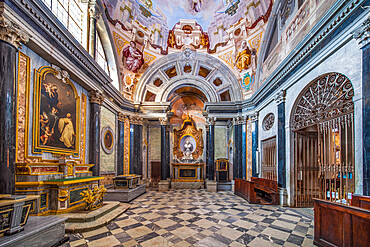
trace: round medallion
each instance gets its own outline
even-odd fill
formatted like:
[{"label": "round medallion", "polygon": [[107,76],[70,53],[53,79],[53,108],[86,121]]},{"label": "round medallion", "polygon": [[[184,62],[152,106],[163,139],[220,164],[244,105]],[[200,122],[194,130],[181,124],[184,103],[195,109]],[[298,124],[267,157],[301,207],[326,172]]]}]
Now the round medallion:
[{"label": "round medallion", "polygon": [[273,127],[274,123],[275,117],[273,113],[270,113],[266,115],[262,123],[262,126],[265,131],[267,131],[271,129]]},{"label": "round medallion", "polygon": [[104,127],[102,130],[101,138],[103,139],[101,141],[103,150],[108,154],[111,154],[114,150],[115,139],[113,130],[108,126]]}]

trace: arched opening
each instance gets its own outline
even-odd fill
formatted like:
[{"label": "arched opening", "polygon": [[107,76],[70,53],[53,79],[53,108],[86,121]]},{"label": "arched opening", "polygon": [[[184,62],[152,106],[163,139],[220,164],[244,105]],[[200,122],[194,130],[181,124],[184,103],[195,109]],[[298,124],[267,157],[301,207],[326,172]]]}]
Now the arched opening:
[{"label": "arched opening", "polygon": [[318,198],[327,199],[335,201],[353,191],[354,183],[354,144],[353,115],[354,105],[352,99],[354,92],[352,85],[347,77],[338,73],[328,73],[317,78],[306,86],[298,97],[292,111],[291,124],[294,140],[293,180],[292,182],[294,206],[299,207],[313,207],[313,198]]}]

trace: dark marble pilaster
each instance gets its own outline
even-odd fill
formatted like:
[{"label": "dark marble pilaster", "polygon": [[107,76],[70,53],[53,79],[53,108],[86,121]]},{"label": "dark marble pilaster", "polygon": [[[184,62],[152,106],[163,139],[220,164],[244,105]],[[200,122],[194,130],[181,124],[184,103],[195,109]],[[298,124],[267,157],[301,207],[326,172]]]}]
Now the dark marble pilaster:
[{"label": "dark marble pilaster", "polygon": [[242,124],[241,117],[236,117],[238,118],[234,118],[234,143],[233,172],[233,178],[242,178],[242,148],[243,150],[242,143]]},{"label": "dark marble pilaster", "polygon": [[101,143],[100,132],[100,126],[101,110],[100,106],[104,99],[102,94],[97,91],[90,91],[90,124],[89,153],[89,160],[90,164],[95,164],[91,169],[94,176],[100,176],[100,147]]},{"label": "dark marble pilaster", "polygon": [[17,92],[15,79],[16,59],[17,49],[12,45],[4,41],[0,40],[0,116],[0,194],[14,194],[15,190],[15,160],[16,152],[15,154],[16,132],[16,112]]},{"label": "dark marble pilaster", "polygon": [[278,173],[278,186],[284,188],[286,188],[286,149],[285,126],[285,93],[284,91],[280,91],[275,99],[277,104],[277,129],[278,127],[277,134],[277,153]]},{"label": "dark marble pilaster", "polygon": [[208,118],[207,121],[207,123],[209,127],[208,146],[208,180],[212,180],[211,181],[215,180],[215,138],[215,120],[212,118]]},{"label": "dark marble pilaster", "polygon": [[246,179],[247,177],[247,128],[246,121],[244,118],[241,126],[242,136],[242,156],[241,154],[242,162],[242,173],[241,178]]},{"label": "dark marble pilaster", "polygon": [[167,162],[167,151],[166,149],[168,145],[167,144],[166,132],[167,128],[167,118],[162,118],[160,119],[161,125],[161,180],[167,180],[167,178],[169,175],[167,173],[167,166],[166,168]]},{"label": "dark marble pilaster", "polygon": [[[207,125],[205,126],[206,132],[206,151],[205,149],[206,153],[206,171],[210,170],[209,169],[209,165],[208,161],[209,157],[209,147],[208,149],[209,145],[209,126]],[[210,173],[206,172],[206,178],[209,179],[209,174]]]},{"label": "dark marble pilaster", "polygon": [[135,116],[130,118],[130,174],[133,174],[142,175],[142,146],[143,138],[142,134],[143,130],[143,119],[139,117]]},{"label": "dark marble pilaster", "polygon": [[363,70],[362,82],[363,82],[362,88],[363,100],[362,112],[363,116],[362,131],[363,129],[363,194],[369,196],[370,196],[370,64],[370,43],[362,48],[363,66],[362,70]]},{"label": "dark marble pilaster", "polygon": [[123,175],[124,173],[124,124],[125,116],[121,113],[119,113],[118,116],[118,131],[117,150],[118,154],[117,155],[117,175]]},{"label": "dark marble pilaster", "polygon": [[370,56],[370,38],[369,40],[370,32],[370,18],[368,15],[366,19],[358,28],[356,28],[353,34],[353,38],[357,41],[362,51],[362,116],[362,122],[361,126],[363,135],[362,134],[363,162],[363,194],[369,196],[370,196],[370,82]]},{"label": "dark marble pilaster", "polygon": [[166,166],[167,172],[166,170],[167,178],[170,178],[170,167],[171,169],[170,162],[170,126],[167,125],[166,128],[166,155],[165,153],[166,157]]},{"label": "dark marble pilaster", "polygon": [[252,124],[253,125],[252,128],[252,177],[258,177],[257,168],[257,163],[258,139],[258,121],[257,114],[255,114],[251,116]]}]

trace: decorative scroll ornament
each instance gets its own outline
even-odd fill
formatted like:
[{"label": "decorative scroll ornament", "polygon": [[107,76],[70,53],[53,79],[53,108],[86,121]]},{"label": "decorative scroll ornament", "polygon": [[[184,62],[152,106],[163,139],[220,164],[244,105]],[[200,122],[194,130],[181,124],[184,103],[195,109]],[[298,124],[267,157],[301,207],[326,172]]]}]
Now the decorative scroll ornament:
[{"label": "decorative scroll ornament", "polygon": [[256,112],[250,115],[249,116],[249,117],[252,123],[253,122],[254,122],[258,120],[258,113]]},{"label": "decorative scroll ornament", "polygon": [[317,78],[306,87],[298,98],[296,105],[293,111],[292,125],[293,131],[315,125],[320,122],[335,118],[354,111],[354,105],[352,99],[354,95],[354,91],[351,83],[347,77],[338,73],[328,73]]},{"label": "decorative scroll ornament", "polygon": [[17,48],[21,48],[21,42],[26,44],[29,40],[29,36],[25,31],[21,30],[19,26],[13,23],[7,19],[6,18],[1,12],[0,15],[0,40],[4,40],[4,41],[9,43]]},{"label": "decorative scroll ornament", "polygon": [[103,203],[103,198],[106,193],[107,189],[102,185],[100,187],[96,186],[95,186],[93,190],[87,189],[80,193],[80,194],[83,198],[83,199],[86,203],[86,210],[89,211],[94,210],[98,208],[102,207]]},{"label": "decorative scroll ornament", "polygon": [[190,136],[194,138],[196,143],[196,145],[195,149],[192,153],[193,159],[199,159],[203,152],[204,145],[203,142],[203,133],[202,129],[197,130],[193,123],[193,122],[189,115],[188,115],[186,119],[184,121],[180,130],[174,130],[174,141],[173,154],[179,159],[181,159],[184,155],[183,150],[182,150],[180,145],[183,138],[187,138]]},{"label": "decorative scroll ornament", "polygon": [[358,41],[359,45],[363,47],[364,46],[370,42],[370,16],[368,16],[366,20],[363,22],[361,26],[354,31],[353,35],[354,39],[355,39]]},{"label": "decorative scroll ornament", "polygon": [[286,94],[285,90],[281,90],[276,94],[275,98],[276,104],[279,105],[280,103],[284,103],[286,98],[286,96],[285,98]]},{"label": "decorative scroll ornament", "polygon": [[95,103],[100,105],[104,101],[104,97],[102,93],[98,91],[92,90],[94,91],[90,91],[90,103]]},{"label": "decorative scroll ornament", "polygon": [[207,126],[211,125],[215,125],[216,118],[214,117],[206,117],[206,125],[209,125]]},{"label": "decorative scroll ornament", "polygon": [[266,131],[270,130],[273,126],[274,125],[275,117],[273,113],[270,113],[266,115],[262,123],[262,126],[265,131]]}]

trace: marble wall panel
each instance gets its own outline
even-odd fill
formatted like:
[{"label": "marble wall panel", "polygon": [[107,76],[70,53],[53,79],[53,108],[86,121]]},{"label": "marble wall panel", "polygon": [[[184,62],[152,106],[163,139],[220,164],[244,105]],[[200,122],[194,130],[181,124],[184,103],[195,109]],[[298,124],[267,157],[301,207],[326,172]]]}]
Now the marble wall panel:
[{"label": "marble wall panel", "polygon": [[226,158],[227,156],[227,149],[226,130],[226,126],[215,126],[215,160],[219,158]]},{"label": "marble wall panel", "polygon": [[[103,150],[102,146],[100,146],[100,171],[102,172],[115,171],[116,150],[115,146],[114,149],[112,153],[108,154]],[[116,117],[115,113],[108,109],[104,106],[101,106],[101,122],[100,127],[101,125],[101,130],[108,126],[114,131],[116,130]],[[116,139],[116,133],[113,133]]]}]

